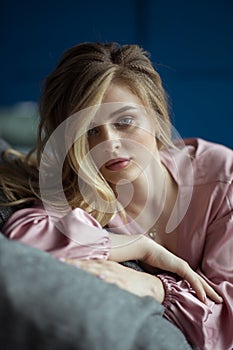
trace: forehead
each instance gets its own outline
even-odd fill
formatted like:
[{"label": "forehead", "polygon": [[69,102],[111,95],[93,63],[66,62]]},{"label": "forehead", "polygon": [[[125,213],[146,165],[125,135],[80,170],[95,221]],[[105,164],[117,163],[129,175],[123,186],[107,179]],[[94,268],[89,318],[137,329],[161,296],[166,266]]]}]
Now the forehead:
[{"label": "forehead", "polygon": [[120,84],[112,83],[110,85],[105,92],[102,102],[105,103],[114,102],[131,103],[141,105],[143,105],[143,103],[139,97],[134,93],[132,92],[128,86]]},{"label": "forehead", "polygon": [[144,108],[142,102],[126,85],[111,83],[105,93],[101,104],[95,116],[95,122],[100,122],[109,121],[124,113],[131,113],[135,112]]}]

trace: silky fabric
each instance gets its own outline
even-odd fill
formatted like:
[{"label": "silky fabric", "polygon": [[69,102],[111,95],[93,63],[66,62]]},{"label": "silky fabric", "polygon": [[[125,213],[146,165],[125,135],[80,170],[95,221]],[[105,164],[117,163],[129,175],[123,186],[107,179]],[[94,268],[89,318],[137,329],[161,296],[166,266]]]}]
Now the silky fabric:
[{"label": "silky fabric", "polygon": [[[189,156],[181,150],[160,151],[161,159],[168,169],[176,182],[179,190],[179,199],[177,203],[180,213],[176,223],[171,219],[170,226],[177,224],[177,255],[184,259],[214,287],[224,300],[223,304],[216,304],[208,298],[208,306],[201,302],[187,282],[168,272],[160,273],[158,277],[162,280],[165,289],[164,312],[164,317],[179,327],[190,342],[202,350],[231,350],[233,346],[233,209],[233,152],[226,147],[199,139],[186,139],[185,143]],[[19,210],[13,214],[3,227],[4,234],[11,239],[15,239],[49,252],[58,258],[71,257],[83,259],[103,258],[107,260],[110,247],[107,230],[102,229],[97,221],[80,209],[75,209],[57,222],[44,210],[42,204],[37,202],[34,207]],[[124,223],[118,214],[109,224],[109,229],[114,232],[119,232],[127,234],[136,233],[134,225],[124,228]]]},{"label": "silky fabric", "polygon": [[111,349],[118,350],[171,350],[175,349],[186,350],[191,349],[184,336],[174,325],[162,317],[163,307],[151,297],[140,298],[100,279],[85,271],[70,265],[62,263],[49,254],[16,241],[5,239],[0,231],[0,342],[2,350],[14,350],[18,349],[29,350],[107,350]]}]

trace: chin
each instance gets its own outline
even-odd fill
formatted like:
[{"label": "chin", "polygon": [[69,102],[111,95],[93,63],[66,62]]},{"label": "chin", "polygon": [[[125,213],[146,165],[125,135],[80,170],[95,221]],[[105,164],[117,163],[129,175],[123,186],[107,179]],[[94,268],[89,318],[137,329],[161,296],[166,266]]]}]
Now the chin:
[{"label": "chin", "polygon": [[132,183],[137,180],[140,176],[142,172],[135,174],[126,174],[119,176],[110,177],[106,178],[105,176],[106,181],[111,185],[123,185],[128,183]]}]

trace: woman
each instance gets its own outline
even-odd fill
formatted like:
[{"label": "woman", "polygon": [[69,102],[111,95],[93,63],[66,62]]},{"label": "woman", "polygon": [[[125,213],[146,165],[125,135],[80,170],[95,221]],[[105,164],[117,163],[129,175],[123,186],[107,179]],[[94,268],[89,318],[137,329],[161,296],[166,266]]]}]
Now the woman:
[{"label": "woman", "polygon": [[[84,43],[68,50],[62,57],[58,65],[46,80],[40,104],[40,122],[37,149],[37,160],[31,155],[1,167],[3,190],[13,204],[34,203],[32,207],[20,209],[13,214],[3,227],[3,233],[12,239],[18,239],[47,251],[93,273],[110,282],[139,295],[152,295],[165,306],[164,316],[180,328],[192,344],[201,349],[231,349],[233,345],[232,324],[233,274],[232,270],[233,228],[232,210],[233,202],[233,158],[232,151],[223,146],[212,144],[200,139],[172,142],[167,101],[160,77],[153,67],[146,53],[136,45],[119,46],[115,44]],[[109,260],[122,261],[126,259],[136,258],[142,261],[142,266],[153,274],[130,270]],[[185,260],[203,279],[198,280],[202,286],[198,289],[189,269],[177,270],[180,260],[168,260],[175,255]],[[222,304],[202,280],[207,281],[223,298]],[[182,279],[175,274],[151,269],[148,264],[162,269],[166,269],[181,275]],[[204,304],[203,287],[209,297]],[[191,283],[195,290],[184,280],[190,278]],[[108,234],[109,231],[126,235]],[[144,243],[150,248],[143,251]]]}]

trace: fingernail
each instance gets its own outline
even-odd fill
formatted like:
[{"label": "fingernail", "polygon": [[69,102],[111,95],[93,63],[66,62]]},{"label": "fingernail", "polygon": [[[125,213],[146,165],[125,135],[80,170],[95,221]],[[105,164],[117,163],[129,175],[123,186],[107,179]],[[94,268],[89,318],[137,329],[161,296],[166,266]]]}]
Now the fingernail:
[{"label": "fingernail", "polygon": [[81,263],[79,261],[75,261],[73,264],[75,267],[80,268],[81,268]]},{"label": "fingernail", "polygon": [[61,257],[58,259],[62,262],[65,262],[66,261],[65,258]]},{"label": "fingernail", "polygon": [[105,280],[105,275],[104,274],[100,274],[99,276],[98,274],[98,278],[99,278],[103,280]]}]

